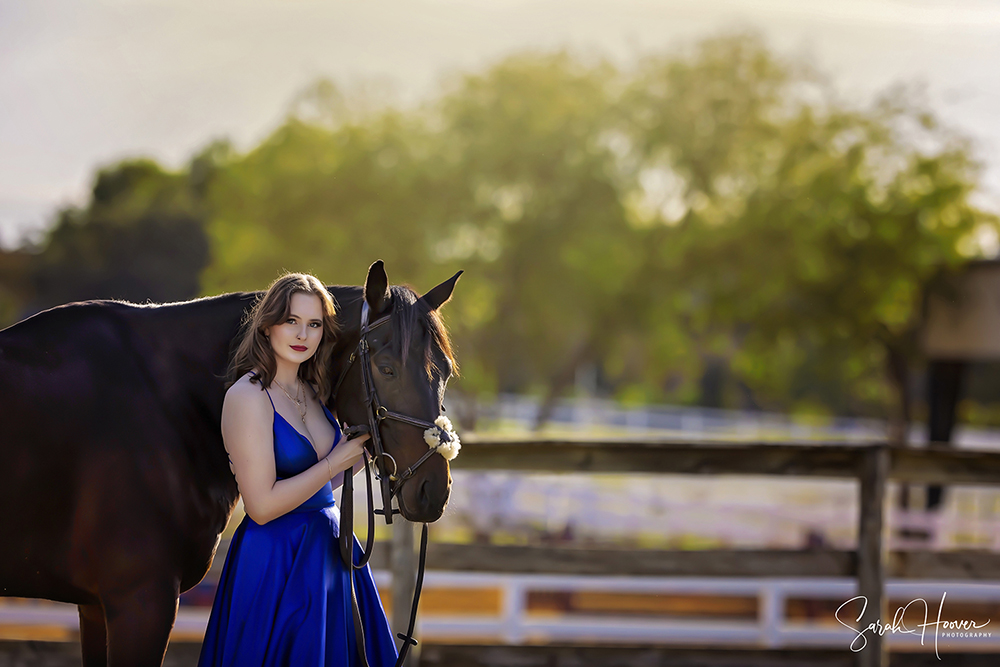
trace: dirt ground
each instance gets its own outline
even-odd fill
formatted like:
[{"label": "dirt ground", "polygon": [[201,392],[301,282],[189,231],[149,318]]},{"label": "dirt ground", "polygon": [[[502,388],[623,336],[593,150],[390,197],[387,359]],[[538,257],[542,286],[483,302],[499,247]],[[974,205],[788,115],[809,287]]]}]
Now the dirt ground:
[{"label": "dirt ground", "polygon": [[[786,651],[685,649],[663,647],[501,646],[469,645],[430,645],[423,648],[420,666],[428,667],[601,667],[854,667],[854,655],[844,651],[790,650]],[[79,645],[74,642],[0,641],[0,667],[76,667],[81,665]],[[940,662],[933,654],[916,654],[898,653],[891,656],[890,667],[994,667],[1000,663],[1000,654],[942,654]],[[198,643],[172,643],[167,653],[164,667],[196,667],[199,649]]]}]

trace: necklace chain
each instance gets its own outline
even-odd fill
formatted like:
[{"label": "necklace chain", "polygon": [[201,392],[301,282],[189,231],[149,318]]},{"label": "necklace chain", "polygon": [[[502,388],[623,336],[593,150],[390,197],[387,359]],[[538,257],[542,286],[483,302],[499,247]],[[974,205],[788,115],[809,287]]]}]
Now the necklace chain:
[{"label": "necklace chain", "polygon": [[[295,404],[300,416],[302,423],[305,424],[305,416],[307,412],[308,405],[305,399],[305,394],[300,380],[296,377],[296,392],[295,397],[292,397],[281,383],[275,379],[274,381],[279,387],[289,400]],[[301,392],[302,397],[299,398]]]}]

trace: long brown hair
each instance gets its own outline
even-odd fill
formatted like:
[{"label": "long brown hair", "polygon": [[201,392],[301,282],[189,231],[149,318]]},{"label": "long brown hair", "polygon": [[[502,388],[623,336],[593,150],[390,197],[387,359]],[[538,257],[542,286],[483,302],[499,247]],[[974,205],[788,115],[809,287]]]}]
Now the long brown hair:
[{"label": "long brown hair", "polygon": [[250,370],[256,373],[250,380],[254,383],[260,382],[263,387],[269,387],[274,379],[276,368],[275,355],[266,334],[267,329],[286,320],[289,316],[292,296],[298,292],[316,295],[320,300],[323,312],[323,336],[316,353],[300,365],[298,375],[301,380],[315,384],[321,401],[326,401],[332,389],[329,371],[330,360],[339,332],[337,323],[335,302],[322,283],[313,275],[298,273],[286,273],[275,280],[269,287],[264,296],[255,303],[244,320],[242,336],[229,365],[228,380],[229,386]]}]

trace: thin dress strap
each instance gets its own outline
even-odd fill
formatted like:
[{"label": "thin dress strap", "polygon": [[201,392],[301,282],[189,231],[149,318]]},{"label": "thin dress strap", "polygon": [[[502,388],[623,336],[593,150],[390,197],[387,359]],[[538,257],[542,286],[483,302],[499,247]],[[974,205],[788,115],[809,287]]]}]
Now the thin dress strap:
[{"label": "thin dress strap", "polygon": [[[273,400],[270,395],[266,387],[265,388],[261,382],[261,384],[262,388],[268,396],[270,402],[271,402],[272,408],[276,413],[276,409],[274,405]],[[257,373],[251,371],[251,375],[254,377],[257,377]]]}]

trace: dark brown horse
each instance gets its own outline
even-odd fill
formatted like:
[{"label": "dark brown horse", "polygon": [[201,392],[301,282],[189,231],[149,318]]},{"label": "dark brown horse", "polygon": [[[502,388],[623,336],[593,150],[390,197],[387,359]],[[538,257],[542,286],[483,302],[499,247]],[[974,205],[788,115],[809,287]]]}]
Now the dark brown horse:
[{"label": "dark brown horse", "polygon": [[[79,605],[84,665],[161,665],[180,595],[205,576],[239,495],[219,432],[229,347],[257,293],[238,293],[174,304],[140,306],[110,301],[75,303],[44,311],[0,332],[0,543],[0,595],[51,599]],[[358,342],[362,299],[376,316],[391,313],[391,325],[372,344],[372,372],[382,401],[392,409],[432,421],[440,415],[445,386],[454,364],[448,337],[435,311],[451,296],[458,274],[420,297],[405,287],[389,286],[381,260],[370,267],[365,286],[330,286],[338,305],[342,335],[334,352],[332,374],[337,379]],[[408,520],[426,522],[439,518],[449,498],[451,480],[447,460],[434,455],[399,494],[400,510]],[[421,430],[405,424],[389,424],[382,430],[386,449],[405,468],[428,450]],[[338,416],[350,424],[366,422],[359,374],[352,367],[337,397]]]}]

